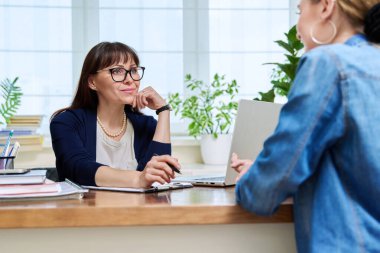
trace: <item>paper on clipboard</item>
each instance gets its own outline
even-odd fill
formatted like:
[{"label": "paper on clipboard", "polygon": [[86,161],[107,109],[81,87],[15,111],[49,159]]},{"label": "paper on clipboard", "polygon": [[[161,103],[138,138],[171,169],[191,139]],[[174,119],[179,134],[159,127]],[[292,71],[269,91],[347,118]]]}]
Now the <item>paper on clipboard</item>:
[{"label": "paper on clipboard", "polygon": [[90,186],[86,186],[82,185],[83,188],[88,189],[96,190],[115,191],[120,192],[141,193],[147,193],[164,191],[171,190],[187,188],[193,187],[194,186],[190,183],[180,183],[172,182],[174,183],[163,184],[155,183],[149,188],[136,188],[116,187],[108,187]]}]

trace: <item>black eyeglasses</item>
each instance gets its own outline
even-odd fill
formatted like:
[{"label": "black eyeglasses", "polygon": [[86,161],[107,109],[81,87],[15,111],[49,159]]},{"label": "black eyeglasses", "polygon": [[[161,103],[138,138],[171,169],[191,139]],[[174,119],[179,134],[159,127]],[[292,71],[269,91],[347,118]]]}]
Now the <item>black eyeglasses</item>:
[{"label": "black eyeglasses", "polygon": [[144,74],[145,68],[146,67],[138,67],[132,68],[129,70],[126,69],[121,67],[115,67],[115,68],[100,70],[96,72],[107,70],[109,71],[114,82],[124,82],[129,72],[130,77],[135,81],[138,81],[142,79]]}]

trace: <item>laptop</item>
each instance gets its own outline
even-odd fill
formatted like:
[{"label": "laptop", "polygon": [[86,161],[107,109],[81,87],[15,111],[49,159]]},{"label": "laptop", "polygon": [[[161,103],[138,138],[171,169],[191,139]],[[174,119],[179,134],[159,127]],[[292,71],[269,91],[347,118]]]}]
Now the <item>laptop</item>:
[{"label": "laptop", "polygon": [[262,150],[264,141],[273,133],[275,128],[277,125],[279,115],[282,105],[278,104],[252,100],[240,100],[239,102],[237,115],[229,155],[228,163],[227,163],[224,176],[204,176],[178,177],[171,181],[176,182],[189,182],[194,185],[209,186],[215,186],[222,187],[235,185],[235,181],[238,173],[230,166],[230,161],[232,153],[234,152],[238,154],[240,158],[255,160],[260,151]]}]

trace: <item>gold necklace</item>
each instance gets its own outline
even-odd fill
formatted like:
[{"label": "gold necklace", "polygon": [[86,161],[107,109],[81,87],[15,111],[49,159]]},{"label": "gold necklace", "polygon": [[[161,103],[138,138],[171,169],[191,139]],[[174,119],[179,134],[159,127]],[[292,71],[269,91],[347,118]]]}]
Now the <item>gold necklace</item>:
[{"label": "gold necklace", "polygon": [[97,115],[97,121],[99,124],[102,130],[108,137],[115,138],[119,136],[124,132],[126,128],[126,124],[127,120],[126,119],[126,115],[124,111],[123,118],[123,123],[121,128],[119,132],[115,133],[110,133],[103,125],[101,121]]}]

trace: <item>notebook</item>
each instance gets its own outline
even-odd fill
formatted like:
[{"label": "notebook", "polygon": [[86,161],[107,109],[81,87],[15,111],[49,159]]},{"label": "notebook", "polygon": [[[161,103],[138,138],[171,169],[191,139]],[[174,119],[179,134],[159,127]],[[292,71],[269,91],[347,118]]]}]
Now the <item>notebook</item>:
[{"label": "notebook", "polygon": [[160,192],[162,191],[173,190],[177,189],[190,188],[194,186],[190,183],[183,182],[170,182],[172,183],[164,184],[155,183],[149,188],[136,188],[116,187],[106,187],[92,186],[88,186],[82,185],[83,188],[88,189],[97,190],[116,191],[121,192],[142,193]]},{"label": "notebook", "polygon": [[[41,184],[45,181],[46,177],[46,170],[30,170],[25,173],[17,174],[1,174],[0,177],[0,185],[17,184]],[[6,170],[9,171],[11,170]]]},{"label": "notebook", "polygon": [[53,182],[47,179],[44,184],[34,185],[6,185],[0,186],[0,202],[7,201],[13,201],[36,200],[50,200],[73,199],[81,199],[88,190],[84,189],[72,182],[66,179],[65,181],[61,182]]},{"label": "notebook", "polygon": [[49,180],[44,180],[46,181],[42,184],[32,184],[22,185],[18,184],[10,185],[6,185],[0,186],[0,197],[3,196],[16,196],[26,194],[33,194],[52,193],[56,193],[60,191],[60,189],[59,184]]},{"label": "notebook", "polygon": [[277,124],[279,115],[282,105],[278,104],[252,100],[240,100],[230,149],[228,162],[225,166],[225,173],[223,176],[217,175],[202,176],[180,177],[175,178],[172,182],[189,182],[194,185],[215,186],[221,187],[235,185],[235,181],[237,176],[237,172],[231,168],[230,163],[231,156],[233,152],[237,153],[240,158],[255,160],[260,151],[262,150],[264,141],[272,134]]}]

